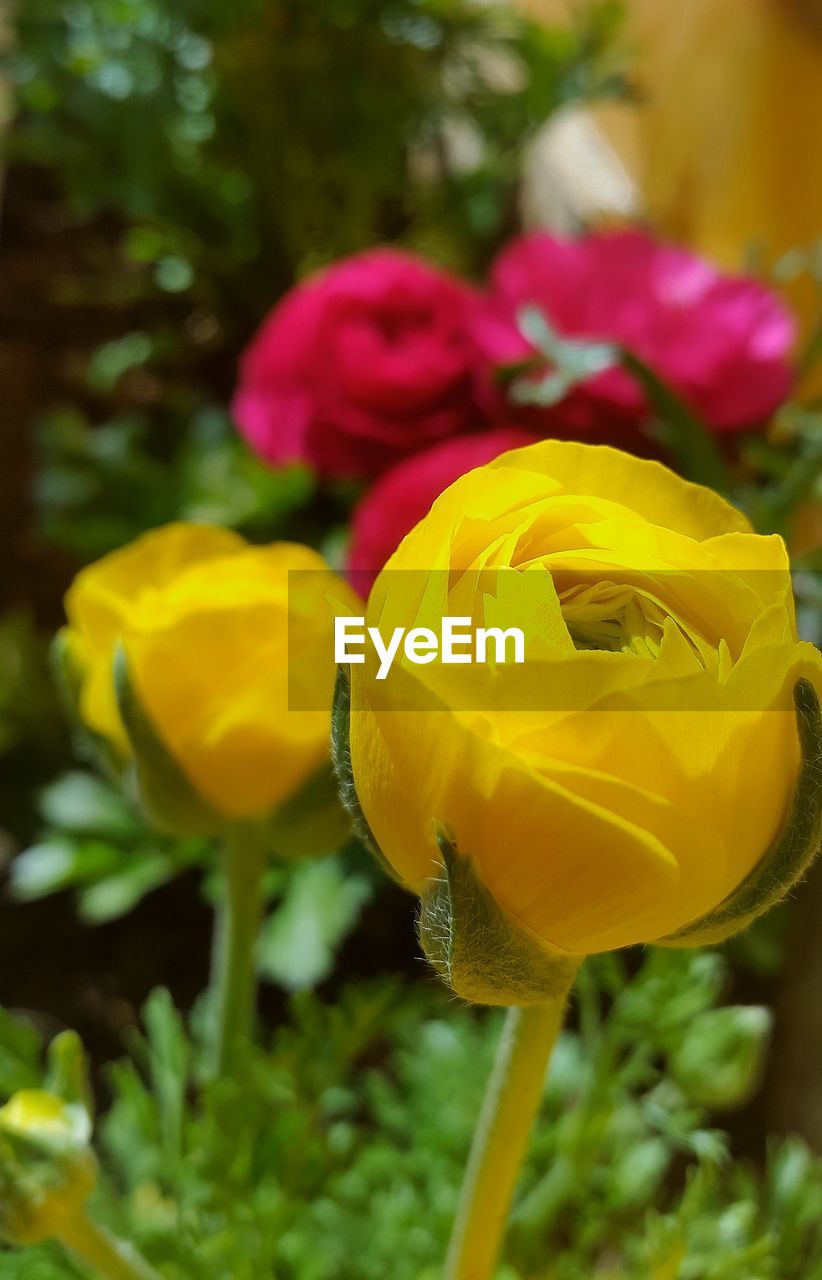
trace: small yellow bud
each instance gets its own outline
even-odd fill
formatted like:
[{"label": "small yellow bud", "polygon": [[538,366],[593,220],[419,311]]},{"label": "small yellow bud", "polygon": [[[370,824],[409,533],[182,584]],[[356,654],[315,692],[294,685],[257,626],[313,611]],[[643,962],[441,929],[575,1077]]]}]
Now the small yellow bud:
[{"label": "small yellow bud", "polygon": [[90,1146],[91,1120],[85,1107],[79,1102],[67,1102],[53,1094],[38,1089],[17,1092],[0,1111],[0,1234],[12,1244],[29,1245],[60,1235],[63,1223],[82,1209],[96,1182],[98,1164]]}]

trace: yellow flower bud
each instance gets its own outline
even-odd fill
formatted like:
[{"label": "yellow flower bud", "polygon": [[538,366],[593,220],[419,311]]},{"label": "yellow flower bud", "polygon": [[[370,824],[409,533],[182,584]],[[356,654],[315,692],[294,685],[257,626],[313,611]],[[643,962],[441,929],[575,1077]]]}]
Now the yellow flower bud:
[{"label": "yellow flower bud", "polygon": [[[182,522],[152,531],[80,572],[65,598],[69,626],[61,638],[76,690],[77,709],[84,725],[126,763],[135,756],[141,793],[156,818],[182,830],[206,826],[210,813],[216,822],[266,817],[313,777],[327,761],[330,713],[319,708],[332,697],[333,665],[328,661],[334,617],[326,595],[354,599],[313,549],[289,543],[252,547],[230,530]],[[300,648],[299,678],[312,681],[313,711],[289,711],[288,643]],[[299,573],[299,588],[289,592],[289,573]]]},{"label": "yellow flower bud", "polygon": [[97,1162],[90,1146],[91,1122],[87,1110],[80,1102],[67,1102],[53,1094],[38,1089],[17,1092],[0,1111],[0,1235],[13,1244],[28,1245],[60,1235],[64,1223],[82,1209],[96,1182]]},{"label": "yellow flower bud", "polygon": [[[338,757],[366,829],[400,880],[424,899],[423,938],[430,955],[462,994],[489,1002],[526,1003],[538,995],[518,977],[541,956],[555,958],[554,987],[565,985],[575,956],[652,940],[688,945],[738,929],[795,881],[819,843],[819,691],[822,687],[822,655],[797,639],[787,554],[780,538],[757,536],[743,516],[713,492],[684,481],[662,466],[603,447],[547,441],[505,455],[454,483],[402,543],[373,587],[366,622],[381,628],[430,626],[446,615],[470,618],[474,625],[522,626],[527,653],[524,665],[414,665],[401,661],[388,678],[377,679],[369,661],[350,667],[350,716],[340,715]],[[507,970],[501,991],[482,972],[475,944],[460,938],[460,913]]]}]

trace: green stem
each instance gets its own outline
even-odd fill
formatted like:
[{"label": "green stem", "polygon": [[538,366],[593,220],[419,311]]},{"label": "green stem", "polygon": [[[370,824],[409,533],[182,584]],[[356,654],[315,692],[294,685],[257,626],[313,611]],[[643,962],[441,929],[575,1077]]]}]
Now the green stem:
[{"label": "green stem", "polygon": [[550,1004],[509,1009],[465,1173],[459,1206],[444,1270],[444,1280],[491,1280],[500,1250],[506,1220],[533,1123],[540,1104],[548,1062],[563,1021],[568,995]]},{"label": "green stem", "polygon": [[146,1263],[132,1247],[110,1235],[87,1215],[83,1209],[66,1219],[56,1237],[62,1245],[106,1280],[161,1280],[159,1273]]},{"label": "green stem", "polygon": [[256,1007],[257,986],[255,953],[263,911],[262,883],[266,857],[266,850],[262,829],[253,826],[238,824],[229,831],[224,850],[225,881],[219,904],[213,956],[211,987],[214,1004],[213,1072],[218,1077],[226,1075],[235,1066],[238,1050],[251,1041]]}]

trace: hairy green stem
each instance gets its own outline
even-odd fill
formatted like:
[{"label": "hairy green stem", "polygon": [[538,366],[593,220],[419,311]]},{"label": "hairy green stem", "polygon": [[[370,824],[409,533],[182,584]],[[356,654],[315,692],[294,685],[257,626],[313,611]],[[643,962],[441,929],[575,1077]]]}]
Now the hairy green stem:
[{"label": "hairy green stem", "polygon": [[211,986],[213,1002],[213,1072],[218,1077],[228,1074],[235,1065],[238,1051],[251,1040],[256,1008],[257,986],[255,954],[263,910],[262,883],[266,857],[266,850],[262,830],[250,824],[238,824],[229,831],[224,848],[225,880],[218,907],[213,956]]},{"label": "hairy green stem", "polygon": [[501,1247],[507,1215],[541,1098],[548,1063],[564,1018],[568,995],[549,1004],[509,1009],[470,1153],[444,1271],[444,1280],[491,1280]]},{"label": "hairy green stem", "polygon": [[106,1280],[161,1280],[159,1274],[129,1245],[113,1237],[81,1210],[66,1218],[56,1238],[67,1249]]}]

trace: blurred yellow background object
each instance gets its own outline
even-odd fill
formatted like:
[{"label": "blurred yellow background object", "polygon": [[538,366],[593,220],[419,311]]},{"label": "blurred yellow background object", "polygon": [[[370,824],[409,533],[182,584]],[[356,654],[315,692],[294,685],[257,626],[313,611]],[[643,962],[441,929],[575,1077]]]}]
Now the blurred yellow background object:
[{"label": "blurred yellow background object", "polygon": [[[674,7],[654,0],[627,0],[624,42],[636,56],[634,81],[639,95],[634,104],[598,109],[596,119],[641,190],[643,210],[663,234],[695,247],[727,269],[754,268],[766,275],[794,249],[806,255],[784,266],[782,285],[789,300],[799,312],[806,336],[817,327],[820,308],[820,286],[813,276],[814,247],[822,232],[822,164],[811,140],[812,123],[822,111],[822,6],[815,0],[688,0]],[[570,0],[521,0],[521,7],[551,22],[570,17],[582,7]]]}]

